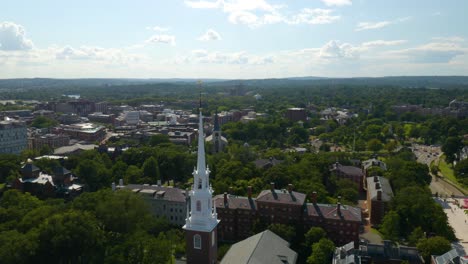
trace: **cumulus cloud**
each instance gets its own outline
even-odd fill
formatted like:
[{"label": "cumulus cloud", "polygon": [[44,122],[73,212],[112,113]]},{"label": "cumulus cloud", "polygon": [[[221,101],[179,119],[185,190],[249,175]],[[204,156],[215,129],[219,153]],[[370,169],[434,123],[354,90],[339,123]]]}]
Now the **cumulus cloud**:
[{"label": "cumulus cloud", "polygon": [[25,30],[23,26],[16,24],[12,22],[0,22],[0,50],[12,51],[19,50],[29,50],[33,48],[33,43],[30,39],[26,38]]},{"label": "cumulus cloud", "polygon": [[356,27],[355,30],[356,31],[371,30],[383,28],[393,24],[395,24],[407,21],[408,20],[412,18],[408,17],[402,17],[404,18],[400,18],[393,20],[389,21],[369,22],[359,22]]},{"label": "cumulus cloud", "polygon": [[[339,19],[341,17],[333,14],[333,10],[316,8],[316,9],[305,8],[299,11],[298,13],[286,16],[282,14],[282,9],[286,6],[280,5],[273,5],[264,0],[220,0],[216,1],[185,1],[185,4],[189,7],[203,9],[218,9],[227,14],[229,22],[235,24],[242,24],[254,28],[264,25],[280,23],[293,24],[326,24],[331,23]],[[336,6],[342,3],[349,2],[349,0],[334,0]]]},{"label": "cumulus cloud", "polygon": [[358,57],[359,57],[358,50],[357,48],[352,45],[348,43],[342,43],[338,41],[334,40],[331,40],[322,47],[319,52],[319,56],[320,58],[331,59],[343,58],[348,59],[354,59]]},{"label": "cumulus cloud", "polygon": [[144,42],[148,44],[151,43],[161,43],[175,45],[175,36],[171,35],[162,34],[160,35],[154,35],[147,40]]},{"label": "cumulus cloud", "polygon": [[316,9],[305,8],[300,11],[300,13],[292,17],[292,19],[287,21],[287,23],[294,24],[299,24],[303,23],[310,24],[328,24],[340,19],[340,16],[334,15],[332,15],[333,10],[316,8]]},{"label": "cumulus cloud", "polygon": [[50,49],[55,53],[55,58],[58,60],[85,60],[104,61],[111,62],[126,63],[138,61],[141,57],[133,54],[129,54],[120,49],[84,46],[77,48],[70,46],[67,46],[59,48],[54,48]]},{"label": "cumulus cloud", "polygon": [[208,29],[205,33],[206,34],[201,35],[198,39],[198,40],[203,41],[212,41],[221,40],[221,35],[219,33],[212,29]]},{"label": "cumulus cloud", "polygon": [[352,1],[350,0],[321,0],[325,5],[330,6],[341,6],[352,5]]},{"label": "cumulus cloud", "polygon": [[448,63],[458,56],[466,54],[466,49],[455,43],[439,42],[432,42],[418,47],[395,51],[391,52],[390,54],[399,56],[405,58],[411,62],[420,63]]}]

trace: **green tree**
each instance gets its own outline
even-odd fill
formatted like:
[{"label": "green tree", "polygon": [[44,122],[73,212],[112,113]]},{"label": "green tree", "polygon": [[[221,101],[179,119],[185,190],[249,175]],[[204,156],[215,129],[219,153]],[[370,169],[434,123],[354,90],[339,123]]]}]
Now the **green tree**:
[{"label": "green tree", "polygon": [[450,241],[443,237],[437,236],[426,239],[421,239],[417,245],[417,247],[420,253],[423,257],[428,264],[429,264],[431,255],[441,255],[445,253],[450,250],[451,250],[451,246]]},{"label": "green tree", "polygon": [[32,127],[41,128],[48,128],[56,126],[58,123],[58,122],[52,119],[43,116],[39,116],[35,118],[31,124]]},{"label": "green tree", "polygon": [[98,262],[103,248],[104,235],[97,221],[92,214],[72,210],[51,216],[38,227],[39,239],[40,243],[37,256],[40,259],[47,260],[47,262],[59,263]]},{"label": "green tree", "polygon": [[161,144],[170,143],[171,143],[168,136],[164,134],[158,134],[151,136],[151,137],[149,141],[149,145],[152,146],[157,146]]},{"label": "green tree", "polygon": [[408,238],[409,245],[414,246],[416,246],[420,240],[425,238],[425,236],[424,232],[421,227],[416,227],[418,228],[415,228]]},{"label": "green tree", "polygon": [[143,174],[145,177],[149,177],[153,183],[156,183],[158,179],[159,180],[163,180],[162,179],[160,175],[159,166],[157,161],[154,157],[150,157],[144,162],[142,167],[143,173]]},{"label": "green tree", "polygon": [[335,247],[334,243],[330,240],[326,238],[322,238],[320,241],[312,245],[312,254],[308,257],[307,262],[309,264],[317,264],[330,263]]},{"label": "green tree", "polygon": [[382,234],[383,234],[385,238],[394,241],[399,241],[400,233],[400,217],[397,212],[393,211],[391,211],[387,213],[383,219],[382,224],[380,230]]},{"label": "green tree", "polygon": [[456,160],[456,156],[463,146],[461,139],[458,137],[450,136],[452,137],[448,137],[442,146],[441,150],[445,153],[447,162],[452,163]]},{"label": "green tree", "polygon": [[294,227],[288,225],[280,224],[272,224],[268,226],[268,229],[279,236],[286,240],[286,241],[291,242],[295,236],[295,231]]},{"label": "green tree", "polygon": [[305,244],[308,246],[313,246],[311,245],[320,241],[321,239],[326,237],[326,233],[324,229],[320,227],[313,227],[309,229],[305,235]]},{"label": "green tree", "polygon": [[367,144],[367,149],[371,151],[376,152],[380,151],[383,147],[383,145],[381,141],[379,139],[373,138],[374,139],[370,139]]},{"label": "green tree", "polygon": [[2,263],[33,263],[35,253],[38,247],[38,241],[37,236],[35,232],[33,232],[26,234],[21,233],[16,230],[10,230],[8,231],[0,232],[0,258]]}]

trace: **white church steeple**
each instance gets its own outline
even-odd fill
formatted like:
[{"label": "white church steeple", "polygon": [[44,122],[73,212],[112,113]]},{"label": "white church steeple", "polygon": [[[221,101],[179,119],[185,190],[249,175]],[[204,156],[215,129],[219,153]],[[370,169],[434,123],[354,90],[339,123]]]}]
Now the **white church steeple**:
[{"label": "white church steeple", "polygon": [[187,230],[200,231],[212,231],[218,223],[216,211],[212,202],[213,189],[211,187],[209,183],[209,178],[210,170],[207,168],[205,158],[205,150],[204,141],[205,141],[203,129],[203,117],[200,110],[199,120],[198,137],[198,150],[197,165],[193,172],[194,180],[191,191],[189,192],[190,200],[190,215],[186,218],[186,223],[183,228]]}]

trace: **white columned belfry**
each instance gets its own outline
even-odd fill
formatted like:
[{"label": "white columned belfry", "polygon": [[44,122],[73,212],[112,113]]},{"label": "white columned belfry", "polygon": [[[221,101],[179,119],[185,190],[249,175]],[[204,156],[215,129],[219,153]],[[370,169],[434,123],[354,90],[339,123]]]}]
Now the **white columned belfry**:
[{"label": "white columned belfry", "polygon": [[206,165],[205,156],[205,148],[204,143],[205,141],[203,129],[203,117],[200,110],[199,120],[198,137],[198,150],[197,165],[193,172],[194,180],[192,188],[189,192],[190,212],[187,216],[186,223],[183,227],[186,233],[187,255],[187,263],[215,263],[217,252],[217,232],[216,228],[219,222],[215,207],[212,201],[213,190],[209,182],[209,176],[210,172]]}]

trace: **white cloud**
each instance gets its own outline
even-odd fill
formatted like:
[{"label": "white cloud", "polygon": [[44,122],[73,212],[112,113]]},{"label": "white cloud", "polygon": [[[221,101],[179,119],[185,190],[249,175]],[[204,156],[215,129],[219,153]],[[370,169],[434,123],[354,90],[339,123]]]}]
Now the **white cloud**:
[{"label": "white cloud", "polygon": [[403,44],[407,42],[407,40],[394,40],[390,41],[382,40],[374,40],[376,41],[371,41],[362,43],[361,46],[365,47],[369,47],[388,46],[392,46],[399,45]]},{"label": "white cloud", "polygon": [[154,35],[147,40],[144,42],[148,44],[151,43],[161,43],[175,45],[175,36],[171,35],[162,34],[160,35]]},{"label": "white cloud", "polygon": [[352,1],[350,0],[321,0],[325,5],[330,6],[341,6],[352,5]]},{"label": "white cloud", "polygon": [[179,61],[199,63],[208,64],[223,64],[246,65],[261,65],[273,63],[274,59],[273,56],[263,56],[251,55],[244,51],[234,52],[220,52],[216,51],[210,52],[206,50],[193,50],[190,56],[183,58],[179,58],[178,57]]},{"label": "white cloud", "polygon": [[451,37],[433,37],[432,39],[437,41],[454,42],[464,42],[465,40],[464,38],[457,36],[453,36]]},{"label": "white cloud", "polygon": [[212,29],[208,29],[203,35],[198,38],[198,40],[203,41],[212,41],[221,40],[221,35],[219,33]]},{"label": "white cloud", "polygon": [[0,22],[0,50],[14,51],[17,50],[28,50],[33,48],[33,42],[29,39],[27,39],[24,27],[20,25],[16,24],[12,22]]},{"label": "white cloud", "polygon": [[300,13],[292,17],[292,19],[287,21],[287,23],[292,24],[299,24],[303,23],[310,24],[328,24],[340,19],[340,16],[332,15],[333,10],[316,8],[316,9],[305,8],[300,11]]},{"label": "white cloud", "polygon": [[465,48],[456,43],[438,42],[432,42],[430,43],[413,48],[406,49],[389,52],[389,54],[397,56],[415,63],[450,63],[452,60],[461,55],[467,54],[467,48]]},{"label": "white cloud", "polygon": [[358,57],[359,57],[358,50],[357,48],[352,45],[348,43],[342,43],[338,41],[332,40],[331,40],[322,47],[319,52],[319,56],[320,58],[331,59],[341,58],[350,59],[354,59]]},{"label": "white cloud", "polygon": [[66,46],[61,48],[51,48],[48,52],[52,51],[55,55],[56,60],[88,60],[108,62],[119,63],[128,63],[137,61],[142,57],[136,55],[127,53],[121,49],[111,48],[104,48],[98,47],[84,46],[76,48],[70,46]]},{"label": "white cloud", "polygon": [[[281,5],[273,5],[264,0],[220,0],[218,1],[185,1],[186,5],[192,8],[209,9],[218,9],[227,14],[229,22],[235,24],[242,24],[254,28],[264,25],[280,23],[293,24],[326,24],[331,23],[339,19],[341,17],[333,14],[333,10],[316,8],[317,9],[304,8],[297,13],[287,16],[283,15],[281,11],[285,6]],[[335,1],[336,3],[343,2],[347,2],[348,0]]]},{"label": "white cloud", "polygon": [[355,30],[356,31],[371,30],[378,29],[389,26],[390,25],[399,23],[407,21],[411,19],[411,17],[404,17],[402,18],[398,18],[394,20],[390,21],[369,22],[359,22],[356,27]]},{"label": "white cloud", "polygon": [[159,32],[165,32],[169,31],[169,28],[167,27],[156,26],[152,27],[147,27],[147,29]]}]

